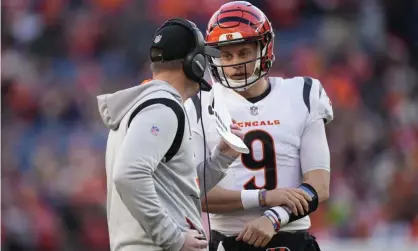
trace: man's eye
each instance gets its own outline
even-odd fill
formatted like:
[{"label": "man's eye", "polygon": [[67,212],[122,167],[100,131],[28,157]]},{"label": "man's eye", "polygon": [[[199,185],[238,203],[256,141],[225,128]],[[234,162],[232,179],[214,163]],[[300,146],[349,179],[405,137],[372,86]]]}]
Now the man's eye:
[{"label": "man's eye", "polygon": [[246,51],[244,52],[239,53],[241,54],[241,57],[248,57],[249,53],[249,52]]},{"label": "man's eye", "polygon": [[230,59],[231,57],[232,56],[228,54],[224,54],[223,53],[222,58],[226,59]]}]

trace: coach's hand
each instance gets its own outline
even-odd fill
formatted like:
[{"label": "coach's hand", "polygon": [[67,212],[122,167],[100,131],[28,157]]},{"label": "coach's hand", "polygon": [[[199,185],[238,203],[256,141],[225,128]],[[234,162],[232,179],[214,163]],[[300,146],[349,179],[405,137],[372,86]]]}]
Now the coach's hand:
[{"label": "coach's hand", "polygon": [[[223,139],[221,139],[218,145],[218,149],[223,153],[228,156],[234,158],[236,158],[240,156],[240,153],[231,148]],[[230,126],[231,130],[231,132],[242,139],[243,139],[244,135],[242,132],[240,127],[234,122],[235,123]]]},{"label": "coach's hand", "polygon": [[247,223],[242,231],[241,231],[236,240],[239,241],[241,240],[255,247],[265,247],[269,242],[274,235],[275,231],[274,227],[271,221],[265,216],[260,217]]},{"label": "coach's hand", "polygon": [[181,251],[199,251],[206,250],[208,243],[206,240],[201,240],[201,238],[204,238],[204,235],[195,230],[189,230],[186,232],[182,234],[185,234],[185,241],[181,249]]},{"label": "coach's hand", "polygon": [[296,216],[300,214],[304,215],[309,209],[308,201],[312,201],[310,197],[306,192],[301,189],[295,188],[285,188],[281,189],[276,189],[267,191],[266,196],[266,204],[268,207],[281,206],[285,205],[285,206],[289,207]]}]

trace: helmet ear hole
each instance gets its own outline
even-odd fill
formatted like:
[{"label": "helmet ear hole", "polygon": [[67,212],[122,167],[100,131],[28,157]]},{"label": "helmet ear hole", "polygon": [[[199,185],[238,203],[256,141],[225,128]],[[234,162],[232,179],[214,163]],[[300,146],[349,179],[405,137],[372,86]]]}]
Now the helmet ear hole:
[{"label": "helmet ear hole", "polygon": [[264,36],[264,43],[269,43],[272,39],[272,33],[270,32],[266,32]]},{"label": "helmet ear hole", "polygon": [[262,71],[268,71],[272,66],[272,61],[268,59],[264,59],[266,60],[263,60],[262,67],[261,65]]}]

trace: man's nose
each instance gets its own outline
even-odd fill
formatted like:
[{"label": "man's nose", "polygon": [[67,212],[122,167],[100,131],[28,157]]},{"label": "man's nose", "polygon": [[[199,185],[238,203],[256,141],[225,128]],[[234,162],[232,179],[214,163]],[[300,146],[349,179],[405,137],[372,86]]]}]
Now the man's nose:
[{"label": "man's nose", "polygon": [[236,69],[240,69],[245,65],[240,63],[242,62],[237,58],[239,57],[234,57],[232,64],[234,65],[233,68]]}]

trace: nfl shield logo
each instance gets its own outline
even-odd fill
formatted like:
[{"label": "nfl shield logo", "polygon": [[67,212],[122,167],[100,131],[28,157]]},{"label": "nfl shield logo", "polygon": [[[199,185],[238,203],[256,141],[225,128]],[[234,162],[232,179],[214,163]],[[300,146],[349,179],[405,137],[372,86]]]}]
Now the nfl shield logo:
[{"label": "nfl shield logo", "polygon": [[155,44],[159,43],[162,37],[162,35],[157,35],[154,40],[154,43],[157,43]]},{"label": "nfl shield logo", "polygon": [[253,105],[250,109],[250,110],[251,115],[255,115],[254,116],[258,115],[258,107],[254,106]]},{"label": "nfl shield logo", "polygon": [[157,136],[159,133],[159,128],[156,126],[152,126],[150,131],[152,135],[153,134],[155,136]]}]

